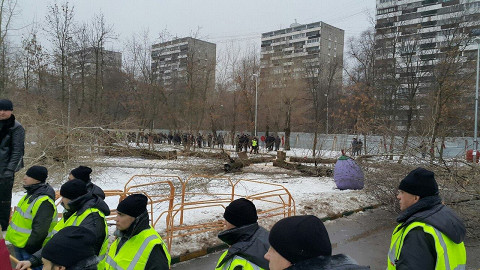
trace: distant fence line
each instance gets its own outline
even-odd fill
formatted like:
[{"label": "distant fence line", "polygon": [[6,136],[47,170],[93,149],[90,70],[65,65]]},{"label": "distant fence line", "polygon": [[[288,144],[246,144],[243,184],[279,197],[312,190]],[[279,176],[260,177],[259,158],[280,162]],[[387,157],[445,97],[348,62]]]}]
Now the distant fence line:
[{"label": "distant fence line", "polygon": [[[390,145],[390,136],[385,142],[383,136],[373,135],[367,135],[365,143],[363,135],[345,134],[318,134],[317,145],[317,150],[332,151],[338,151],[345,150],[347,153],[351,151],[351,143],[354,138],[359,138],[366,147],[366,154],[381,154],[390,153],[390,147],[393,153],[400,153],[403,142],[403,137],[399,136],[395,136],[393,146]],[[434,151],[437,156],[440,148],[444,147],[443,152],[443,156],[449,158],[460,157],[464,157],[467,150],[473,148],[473,137],[447,137],[443,147],[440,140],[437,141]],[[292,132],[290,136],[290,144],[291,148],[305,149],[306,155],[312,151],[314,137],[313,133]],[[409,144],[407,150],[408,154],[413,155],[421,155],[419,147],[423,140],[429,149],[429,138],[413,136],[409,138]],[[137,138],[142,131],[131,129],[105,129],[111,132],[134,133]],[[216,134],[222,134],[225,138],[225,144],[231,143],[231,132],[222,130],[218,130]],[[155,129],[151,132],[169,134],[170,130],[160,129]],[[285,137],[284,132],[270,132],[270,134],[279,135]],[[204,137],[212,132],[205,130],[200,132]],[[258,137],[265,136],[265,132],[258,132]],[[238,132],[235,134],[251,134],[248,132]],[[152,130],[142,130],[147,134]],[[259,145],[262,146],[262,141]]]}]

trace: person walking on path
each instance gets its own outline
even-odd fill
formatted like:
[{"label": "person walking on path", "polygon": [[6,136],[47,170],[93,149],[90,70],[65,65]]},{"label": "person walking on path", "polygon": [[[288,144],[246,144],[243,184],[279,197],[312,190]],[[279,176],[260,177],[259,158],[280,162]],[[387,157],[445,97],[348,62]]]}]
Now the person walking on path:
[{"label": "person walking on path", "polygon": [[[102,199],[88,191],[87,186],[82,180],[74,179],[65,183],[61,186],[60,193],[62,197],[62,205],[65,209],[62,219],[58,223],[53,230],[54,234],[67,227],[72,226],[81,226],[87,228],[95,234],[95,244],[93,245],[96,256],[105,257],[108,246],[108,229],[105,217],[109,215],[110,211],[108,206]],[[41,250],[39,250],[27,261],[20,261],[17,265],[17,270],[24,270],[30,267],[35,267],[41,265]],[[101,261],[98,266],[98,269],[105,269]]]},{"label": "person walking on path", "polygon": [[332,255],[332,247],[328,233],[324,225],[320,219],[312,215],[294,216],[285,218],[279,221],[272,227],[269,238],[270,248],[264,257],[269,261],[269,270],[281,270],[285,269],[292,270],[303,270],[354,269],[370,269],[369,267],[357,265],[353,259],[346,255],[342,254]]},{"label": "person walking on path", "polygon": [[[23,186],[26,190],[27,194],[22,197],[17,206],[6,234],[6,240],[10,242],[14,247],[17,260],[29,260],[32,255],[39,250],[51,237],[53,229],[57,223],[57,212],[55,204],[55,192],[51,186],[45,182],[48,176],[47,168],[40,166],[32,166],[27,171],[23,179]],[[39,270],[42,268],[38,267],[34,270]]]},{"label": "person walking on path", "polygon": [[71,226],[63,229],[54,235],[50,241],[46,244],[41,253],[44,270],[97,270],[98,258],[95,254],[94,248],[95,242],[95,234],[86,228],[81,226]]},{"label": "person walking on path", "polygon": [[142,194],[132,194],[119,203],[117,210],[117,215],[115,219],[117,228],[114,234],[117,238],[112,244],[105,259],[105,270],[128,269],[157,270],[169,270],[171,259],[169,252],[165,243],[155,229],[150,226],[147,208],[148,198]]},{"label": "person walking on path", "polygon": [[90,175],[92,173],[92,169],[90,167],[84,166],[79,166],[71,171],[68,177],[68,180],[79,179],[83,181],[87,184],[87,190],[92,191],[92,193],[98,196],[104,200],[105,198],[105,194],[103,190],[99,187],[96,185],[92,183]]},{"label": "person walking on path", "polygon": [[269,247],[268,240],[269,232],[257,223],[258,218],[255,205],[249,200],[241,198],[231,202],[225,209],[224,216],[226,230],[219,233],[218,238],[230,246],[222,255],[217,262],[216,270],[241,270],[264,269],[268,269],[268,263],[264,256]]},{"label": "person walking on path", "polygon": [[10,217],[11,207],[12,190],[14,181],[14,174],[23,167],[24,144],[25,138],[25,130],[19,122],[15,120],[15,116],[12,114],[13,110],[13,103],[7,99],[0,99],[0,225],[4,231],[7,230]]},{"label": "person walking on path", "polygon": [[466,232],[464,224],[451,209],[443,204],[438,191],[438,186],[433,172],[419,167],[408,174],[400,183],[398,197],[401,213],[397,218],[398,226],[393,230],[390,247],[388,254],[388,262],[387,269],[391,270],[396,269],[402,270],[411,269],[465,269],[466,261],[466,253],[464,242]]}]

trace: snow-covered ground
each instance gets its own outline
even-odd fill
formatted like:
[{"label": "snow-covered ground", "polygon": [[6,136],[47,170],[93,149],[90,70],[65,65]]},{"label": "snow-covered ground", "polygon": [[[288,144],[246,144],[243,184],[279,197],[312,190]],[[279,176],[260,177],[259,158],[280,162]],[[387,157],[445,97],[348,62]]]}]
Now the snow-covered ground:
[{"label": "snow-covered ground", "polygon": [[[203,173],[203,168],[218,168],[223,166],[224,161],[215,159],[178,156],[178,160],[152,160],[128,157],[124,158],[103,157],[87,161],[83,164],[93,167],[92,181],[105,190],[124,190],[128,181],[133,178],[128,186],[150,183],[156,181],[163,181],[163,183],[140,188],[134,188],[130,191],[145,191],[157,199],[167,198],[170,191],[169,183],[173,184],[175,196],[174,205],[178,206],[180,202],[181,183],[188,180],[186,202],[194,202],[212,200],[224,200],[217,204],[203,204],[209,207],[185,210],[183,224],[192,225],[222,220],[224,208],[228,203],[229,196],[232,192],[232,185],[235,185],[235,196],[260,196],[267,194],[274,194],[271,201],[258,200],[254,201],[258,210],[264,211],[273,207],[272,201],[277,202],[285,199],[288,194],[293,198],[297,214],[312,214],[322,217],[329,216],[375,204],[376,202],[363,191],[337,190],[332,177],[306,177],[294,172],[273,166],[272,163],[253,164],[242,169],[242,172],[230,174],[220,173],[210,177],[203,176],[191,177],[199,172]],[[171,252],[173,256],[197,250],[220,243],[216,236],[216,232],[191,235],[174,239]],[[156,229],[162,234],[166,227],[165,218],[169,200],[155,204],[154,219],[158,219]],[[275,216],[270,218],[262,218],[260,223],[268,228],[283,216]],[[304,149],[295,149],[287,152],[287,156],[308,156],[308,151]],[[115,209],[118,203],[119,196],[107,197],[106,201],[111,209]],[[12,204],[16,205],[25,192],[19,191],[13,194]],[[338,157],[341,153],[327,151],[320,153],[322,157]],[[179,225],[180,219],[180,212],[175,212],[174,222]],[[59,191],[61,181],[55,181],[54,188]],[[162,151],[167,151],[172,149],[162,148]],[[115,226],[111,226],[110,231],[113,232]],[[63,210],[59,207],[59,212]]]}]

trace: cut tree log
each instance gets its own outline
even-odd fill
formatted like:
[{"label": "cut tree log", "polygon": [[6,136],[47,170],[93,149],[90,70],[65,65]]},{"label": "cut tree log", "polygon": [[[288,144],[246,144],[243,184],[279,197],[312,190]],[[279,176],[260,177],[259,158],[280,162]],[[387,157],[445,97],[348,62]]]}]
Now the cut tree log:
[{"label": "cut tree log", "polygon": [[279,167],[290,170],[294,170],[298,171],[302,173],[302,175],[310,176],[327,177],[331,177],[333,174],[333,169],[329,167],[323,166],[307,166],[295,163],[286,162],[278,161],[280,160],[276,160],[272,162],[274,166]]},{"label": "cut tree log", "polygon": [[329,164],[335,164],[337,160],[338,159],[326,158],[316,158],[298,157],[290,157],[290,162],[310,163],[314,163]]}]

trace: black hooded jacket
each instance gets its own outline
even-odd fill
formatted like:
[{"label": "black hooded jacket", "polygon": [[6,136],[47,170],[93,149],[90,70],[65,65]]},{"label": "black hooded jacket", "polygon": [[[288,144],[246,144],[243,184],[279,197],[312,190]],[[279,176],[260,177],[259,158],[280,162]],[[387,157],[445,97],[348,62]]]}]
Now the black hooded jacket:
[{"label": "black hooded jacket", "polygon": [[237,255],[251,262],[264,269],[269,269],[268,262],[264,257],[270,246],[268,240],[269,232],[265,229],[257,224],[257,223],[247,225],[220,232],[218,236],[220,240],[221,240],[230,246],[227,255],[216,265],[219,267]]},{"label": "black hooded jacket", "polygon": [[321,256],[307,260],[299,262],[287,268],[286,270],[356,270],[360,270],[371,269],[366,266],[359,266],[353,259],[346,255],[338,254],[339,255],[327,256]]},{"label": "black hooded jacket", "polygon": [[[116,231],[114,235],[120,238],[116,251],[117,254],[122,247],[129,239],[138,234],[144,230],[150,228],[148,213],[146,210],[144,213],[137,217],[130,227],[124,231]],[[144,270],[169,270],[168,262],[167,258],[161,245],[155,245],[151,252]]]},{"label": "black hooded jacket", "polygon": [[[96,208],[102,212],[106,216],[110,215],[110,210],[107,204],[99,197],[95,195],[90,191],[86,194],[68,203],[69,209],[64,212],[63,215],[64,219],[66,220],[75,213],[79,216],[83,213],[90,208]],[[100,251],[106,236],[105,233],[105,224],[104,219],[97,213],[92,213],[85,218],[80,224],[76,225],[84,227],[95,233],[96,237],[96,242],[94,246],[95,254],[98,255]],[[35,267],[41,265],[41,250],[38,250],[30,259],[31,264],[32,262],[32,267]]]},{"label": "black hooded jacket", "polygon": [[[50,227],[55,209],[51,203],[47,201],[43,201],[40,205],[36,214],[32,222],[32,231],[30,235],[24,248],[27,253],[32,254],[41,249],[43,242],[48,235],[48,231]],[[47,183],[33,184],[35,185],[24,186],[27,192],[28,204],[32,203],[34,200],[40,196],[46,195],[55,201],[55,192],[53,188]]]},{"label": "black hooded jacket", "polygon": [[24,143],[25,137],[25,130],[19,122],[15,120],[15,116],[13,114],[9,119],[0,121],[0,178],[13,178],[13,173],[23,168]]},{"label": "black hooded jacket", "polygon": [[[397,222],[402,224],[398,231],[403,228],[416,221],[423,222],[432,226],[439,230],[454,242],[458,244],[464,241],[466,233],[465,226],[459,217],[448,207],[443,205],[439,196],[429,196],[420,199],[418,202],[408,208],[397,217]],[[433,237],[429,234],[424,232],[421,227],[411,230],[405,238],[399,259],[396,264],[398,270],[415,269],[435,269],[436,261],[437,256]]]}]

